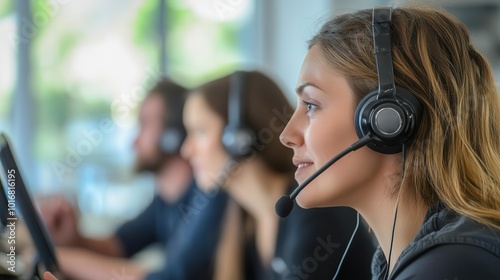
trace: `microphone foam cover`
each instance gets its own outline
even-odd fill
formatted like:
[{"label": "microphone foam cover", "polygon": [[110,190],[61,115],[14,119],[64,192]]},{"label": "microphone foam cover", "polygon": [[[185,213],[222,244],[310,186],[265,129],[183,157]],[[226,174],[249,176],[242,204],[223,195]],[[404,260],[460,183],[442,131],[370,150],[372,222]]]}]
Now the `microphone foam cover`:
[{"label": "microphone foam cover", "polygon": [[276,202],[275,207],[275,211],[279,217],[284,218],[288,216],[292,210],[294,205],[293,201],[288,195],[284,195]]}]

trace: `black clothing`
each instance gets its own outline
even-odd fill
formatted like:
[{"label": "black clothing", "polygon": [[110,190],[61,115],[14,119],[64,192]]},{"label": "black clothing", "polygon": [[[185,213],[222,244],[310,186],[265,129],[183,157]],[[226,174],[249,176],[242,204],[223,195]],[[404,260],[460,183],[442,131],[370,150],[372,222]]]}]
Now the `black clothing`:
[{"label": "black clothing", "polygon": [[[303,209],[296,205],[288,218],[280,220],[280,224],[276,254],[273,264],[280,258],[288,267],[288,271],[279,272],[274,269],[273,279],[306,279],[331,280],[338,267],[341,258],[351,237],[356,224],[356,211],[350,208],[344,207],[309,209]],[[370,269],[370,263],[375,250],[375,246],[364,223],[360,221],[359,227],[340,269],[337,279],[369,279],[371,274]]]},{"label": "black clothing", "polygon": [[[275,254],[270,267],[263,267],[253,241],[248,251],[250,267],[247,271],[257,271],[257,275],[247,275],[247,279],[264,280],[268,279],[279,280],[298,280],[302,279],[329,280],[333,277],[338,267],[341,258],[351,237],[356,224],[356,211],[350,208],[342,207],[307,209],[301,208],[295,204],[293,210],[287,218],[280,219]],[[360,224],[352,243],[340,270],[337,280],[344,279],[370,279],[371,275],[370,268],[371,259],[375,250],[374,240],[369,234],[364,222],[360,219]],[[289,189],[294,189],[294,185]]]},{"label": "black clothing", "polygon": [[[423,225],[414,239],[401,254],[397,261],[389,279],[415,279],[430,280],[437,279],[442,280],[446,279],[473,280],[479,279],[483,280],[500,279],[500,230],[491,229],[470,219],[460,215],[441,205],[430,209],[425,217]],[[373,279],[383,280],[386,272],[387,264],[383,252],[378,248],[372,263]]]},{"label": "black clothing", "polygon": [[207,194],[200,191],[193,182],[185,194],[178,202],[171,204],[164,202],[160,197],[156,196],[153,201],[142,214],[121,226],[117,231],[116,235],[120,241],[127,256],[132,255],[153,243],[160,242],[164,247],[167,254],[167,261],[165,265],[160,271],[149,274],[145,279],[150,280],[208,280],[212,279],[215,252],[220,233],[220,229],[228,199],[227,194],[220,190],[212,194]]}]

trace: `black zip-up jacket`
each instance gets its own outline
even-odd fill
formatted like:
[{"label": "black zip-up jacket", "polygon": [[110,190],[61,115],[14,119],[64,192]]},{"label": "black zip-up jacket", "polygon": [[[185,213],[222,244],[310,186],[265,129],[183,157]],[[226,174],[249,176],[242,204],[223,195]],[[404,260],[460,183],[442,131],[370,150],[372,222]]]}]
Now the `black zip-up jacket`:
[{"label": "black zip-up jacket", "polygon": [[[419,231],[413,241],[407,246],[398,259],[392,272],[388,279],[397,280],[407,279],[438,280],[479,280],[500,279],[500,230],[495,230],[456,213],[441,205],[429,210]],[[372,262],[372,280],[383,280],[386,274],[387,264],[382,250],[378,247]]]}]

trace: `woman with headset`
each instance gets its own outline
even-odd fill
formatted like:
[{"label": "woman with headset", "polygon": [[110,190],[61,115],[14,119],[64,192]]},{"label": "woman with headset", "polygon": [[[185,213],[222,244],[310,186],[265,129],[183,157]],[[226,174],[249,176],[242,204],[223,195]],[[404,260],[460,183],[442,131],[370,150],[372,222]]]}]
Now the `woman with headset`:
[{"label": "woman with headset", "polygon": [[332,157],[359,139],[352,152],[324,171],[296,196],[298,204],[305,208],[336,206],[349,206],[360,212],[374,232],[380,244],[371,266],[374,279],[500,279],[500,106],[498,93],[490,67],[482,55],[477,52],[464,25],[444,12],[426,8],[377,8],[339,16],[325,23],[317,35],[312,38],[299,78],[297,91],[298,105],[290,121],[281,136],[282,143],[294,150],[294,162],[298,167],[295,178],[300,184],[317,171]]},{"label": "woman with headset", "polygon": [[[228,193],[234,202],[226,214],[225,226],[219,244],[215,279],[332,279],[355,226],[355,211],[347,208],[303,210],[297,207],[286,220],[278,218],[274,211],[274,201],[294,187],[293,174],[295,168],[291,162],[292,152],[280,143],[279,136],[293,111],[280,89],[271,79],[259,72],[238,72],[209,82],[192,91],[187,99],[184,112],[184,121],[188,135],[182,148],[182,154],[191,162],[198,185],[208,193],[216,191],[218,185]],[[372,239],[365,227],[357,232],[339,274],[339,279],[365,279],[370,277],[369,264],[374,251]]]}]

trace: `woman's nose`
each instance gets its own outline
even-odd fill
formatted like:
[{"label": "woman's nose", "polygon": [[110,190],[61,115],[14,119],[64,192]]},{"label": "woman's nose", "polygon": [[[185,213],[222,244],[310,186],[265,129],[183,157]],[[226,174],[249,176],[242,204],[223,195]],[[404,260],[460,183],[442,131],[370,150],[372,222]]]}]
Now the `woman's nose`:
[{"label": "woman's nose", "polygon": [[303,137],[301,133],[300,134],[300,129],[298,125],[298,121],[296,115],[297,114],[294,114],[282,132],[280,136],[280,140],[282,144],[289,148],[293,148],[301,145]]}]

